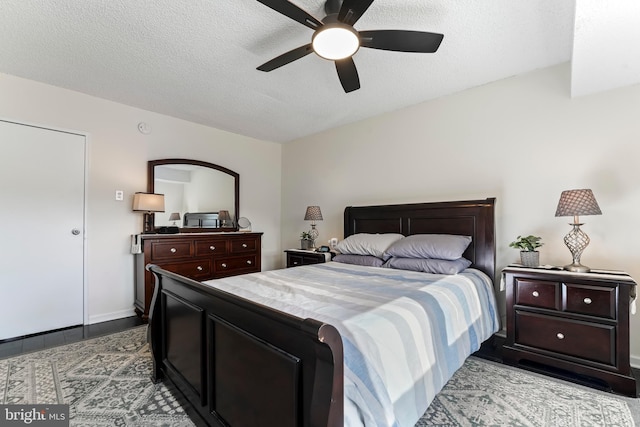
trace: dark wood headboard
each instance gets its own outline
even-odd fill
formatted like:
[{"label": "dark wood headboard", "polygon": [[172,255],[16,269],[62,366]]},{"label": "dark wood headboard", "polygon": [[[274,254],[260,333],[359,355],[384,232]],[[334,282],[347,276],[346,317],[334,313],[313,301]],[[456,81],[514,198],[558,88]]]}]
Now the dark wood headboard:
[{"label": "dark wood headboard", "polygon": [[456,201],[391,205],[353,207],[345,207],[344,218],[344,237],[358,233],[400,233],[406,236],[416,234],[444,234],[467,235],[472,237],[472,241],[463,256],[473,262],[471,266],[486,273],[491,279],[495,281],[495,259],[496,255],[495,240],[495,221],[494,216],[495,198],[488,198],[484,200]]}]

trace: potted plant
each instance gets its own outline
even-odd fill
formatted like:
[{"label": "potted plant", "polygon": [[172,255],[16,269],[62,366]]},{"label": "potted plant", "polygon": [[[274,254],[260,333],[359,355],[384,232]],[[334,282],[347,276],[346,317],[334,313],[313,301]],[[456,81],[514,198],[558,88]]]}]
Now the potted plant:
[{"label": "potted plant", "polygon": [[542,246],[541,237],[530,235],[528,236],[517,236],[516,240],[510,243],[509,246],[520,250],[521,264],[526,267],[537,267],[540,265],[539,260],[539,253],[536,249]]},{"label": "potted plant", "polygon": [[310,232],[302,232],[300,236],[301,238],[301,249],[306,250],[310,249],[312,246],[313,240]]}]

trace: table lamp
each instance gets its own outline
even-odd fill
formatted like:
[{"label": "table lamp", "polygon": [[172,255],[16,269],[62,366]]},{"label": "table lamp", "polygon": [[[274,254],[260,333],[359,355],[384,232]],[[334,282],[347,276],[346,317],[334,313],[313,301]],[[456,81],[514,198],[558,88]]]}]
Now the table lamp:
[{"label": "table lamp", "polygon": [[304,220],[311,221],[311,228],[310,233],[312,240],[311,249],[315,249],[315,240],[318,238],[319,234],[316,228],[315,221],[323,220],[321,210],[319,206],[308,206],[305,215]]},{"label": "table lamp", "polygon": [[601,215],[602,213],[594,196],[591,189],[578,189],[562,191],[555,215],[556,217],[563,216],[573,216],[572,230],[564,237],[564,241],[571,253],[573,258],[572,264],[564,266],[565,270],[584,273],[590,271],[589,267],[580,264],[581,254],[588,245],[590,241],[589,237],[579,227],[584,224],[579,222],[579,215]]}]

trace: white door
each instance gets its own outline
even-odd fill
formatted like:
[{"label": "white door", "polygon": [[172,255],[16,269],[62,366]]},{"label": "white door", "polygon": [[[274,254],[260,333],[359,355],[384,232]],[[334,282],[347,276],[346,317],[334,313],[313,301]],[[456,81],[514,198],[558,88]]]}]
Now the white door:
[{"label": "white door", "polygon": [[85,136],[0,120],[0,340],[56,329],[83,324],[84,293],[84,252]]}]

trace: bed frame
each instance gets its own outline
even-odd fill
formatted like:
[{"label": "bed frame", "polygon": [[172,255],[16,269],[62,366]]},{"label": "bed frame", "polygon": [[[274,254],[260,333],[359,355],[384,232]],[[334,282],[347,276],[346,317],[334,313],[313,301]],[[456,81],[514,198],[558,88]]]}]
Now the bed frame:
[{"label": "bed frame", "polygon": [[[343,354],[340,334],[333,326],[311,319],[301,319],[216,289],[149,264],[146,268],[154,274],[156,282],[149,319],[148,335],[153,363],[152,378],[154,382],[165,381],[174,395],[185,407],[194,422],[201,425],[242,427],[249,426],[308,427],[343,426]],[[464,254],[476,267],[494,279],[495,255],[494,198],[484,200],[356,207],[346,207],[344,214],[345,237],[357,233],[374,233],[395,232],[404,234],[435,233],[470,235],[473,241]]]}]

